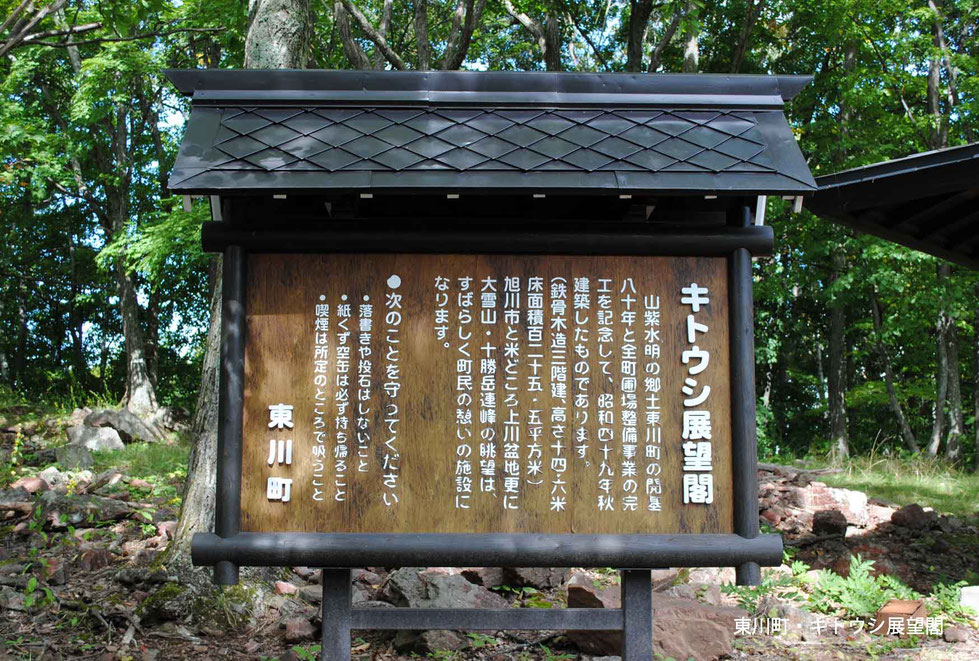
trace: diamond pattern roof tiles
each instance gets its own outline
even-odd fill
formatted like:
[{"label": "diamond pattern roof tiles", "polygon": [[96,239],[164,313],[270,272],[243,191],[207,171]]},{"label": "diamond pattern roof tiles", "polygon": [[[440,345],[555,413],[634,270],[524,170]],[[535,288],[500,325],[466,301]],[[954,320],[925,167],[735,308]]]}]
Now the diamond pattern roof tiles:
[{"label": "diamond pattern roof tiles", "polygon": [[[811,179],[779,107],[723,107],[724,94],[718,94],[718,108],[647,105],[615,106],[616,94],[607,94],[601,108],[527,102],[526,107],[486,104],[477,107],[406,100],[402,103],[368,104],[309,102],[297,91],[293,103],[195,102],[187,135],[176,163],[170,186],[181,191],[232,190],[256,186],[287,189],[297,181],[302,189],[349,186],[349,173],[433,173],[431,183],[413,176],[411,186],[462,188],[470,171],[479,189],[524,186],[559,187],[560,173],[579,190],[582,174],[622,171],[627,185],[655,189],[658,173],[697,173],[716,178],[689,179],[688,190],[811,190]],[[603,176],[593,180],[603,190],[617,180]],[[249,173],[246,184],[228,176],[236,170]],[[663,179],[670,191],[678,188],[676,175]],[[276,94],[288,101],[289,90],[275,90]],[[465,90],[477,102],[483,92]],[[494,171],[500,173],[499,179],[486,179]],[[387,94],[402,93],[395,85]]]}]

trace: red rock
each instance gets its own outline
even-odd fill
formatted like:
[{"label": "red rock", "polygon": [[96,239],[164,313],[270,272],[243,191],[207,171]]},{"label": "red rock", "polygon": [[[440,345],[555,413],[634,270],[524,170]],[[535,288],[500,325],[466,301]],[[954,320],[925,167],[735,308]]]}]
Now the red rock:
[{"label": "red rock", "polygon": [[782,518],[774,509],[769,508],[761,512],[760,516],[773,525],[777,526],[781,522]]},{"label": "red rock", "polygon": [[276,594],[285,595],[293,595],[298,592],[298,588],[291,583],[284,581],[276,581],[274,584],[274,590]]},{"label": "red rock", "polygon": [[14,526],[13,531],[14,534],[22,536],[27,536],[32,534],[29,524],[23,521]]},{"label": "red rock", "polygon": [[313,640],[316,630],[307,618],[296,617],[285,620],[285,640],[289,643],[295,643]]},{"label": "red rock", "polygon": [[11,485],[11,489],[21,488],[31,494],[37,493],[39,491],[50,491],[50,486],[44,479],[34,476],[20,478]]},{"label": "red rock", "polygon": [[67,572],[60,558],[46,558],[41,561],[40,576],[43,580],[51,585],[64,585],[67,581]]},{"label": "red rock", "polygon": [[94,571],[111,565],[115,558],[113,554],[105,549],[91,549],[83,551],[79,558],[79,564],[80,568],[86,571]]},{"label": "red rock", "polygon": [[169,539],[174,539],[177,525],[177,521],[165,521],[157,524],[157,529],[158,535],[167,537]]},{"label": "red rock", "polygon": [[153,487],[150,483],[143,479],[138,478],[134,478],[130,480],[129,485],[131,487],[144,489],[152,491]]}]

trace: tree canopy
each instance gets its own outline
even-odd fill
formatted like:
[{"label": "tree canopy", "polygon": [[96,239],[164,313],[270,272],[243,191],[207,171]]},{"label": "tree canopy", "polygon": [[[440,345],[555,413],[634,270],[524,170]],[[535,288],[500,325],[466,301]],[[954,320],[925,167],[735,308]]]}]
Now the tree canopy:
[{"label": "tree canopy", "polygon": [[[299,7],[313,18],[296,35],[306,66],[337,69],[439,69],[813,74],[814,80],[789,106],[790,123],[815,175],[976,140],[979,76],[979,6],[974,1],[736,0],[708,3],[692,0],[614,0],[599,4],[580,0],[336,0],[166,1],[8,0],[0,3],[0,191],[5,249],[0,256],[0,384],[27,397],[80,402],[96,398],[121,401],[141,413],[161,405],[194,408],[207,344],[212,270],[198,243],[199,224],[207,214],[205,201],[196,201],[189,212],[165,188],[188,107],[161,75],[165,67],[244,67],[249,21]],[[766,454],[925,452],[964,462],[975,457],[979,306],[978,275],[873,237],[859,235],[770,199],[768,219],[776,228],[777,255],[756,263],[756,330],[760,442]],[[272,38],[284,27],[271,18],[266,27]]]}]

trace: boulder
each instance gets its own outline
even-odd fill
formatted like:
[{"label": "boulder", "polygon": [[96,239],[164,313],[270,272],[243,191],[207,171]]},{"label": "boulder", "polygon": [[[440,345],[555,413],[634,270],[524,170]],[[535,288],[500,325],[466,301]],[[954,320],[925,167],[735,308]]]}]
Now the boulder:
[{"label": "boulder", "polygon": [[69,469],[79,469],[88,468],[94,466],[94,458],[89,449],[82,445],[70,444],[56,448],[56,458],[58,463],[63,467]]},{"label": "boulder", "polygon": [[820,536],[825,535],[838,536],[842,537],[846,534],[848,523],[844,514],[839,509],[826,509],[813,513],[812,530],[813,534]]},{"label": "boulder", "polygon": [[400,630],[396,636],[394,642],[394,647],[398,652],[430,656],[463,650],[469,646],[469,639],[464,635],[454,631],[434,630],[421,632]]},{"label": "boulder", "polygon": [[288,643],[297,643],[311,640],[315,638],[316,630],[308,619],[300,617],[294,617],[286,620],[284,624],[285,628],[285,641]]},{"label": "boulder", "polygon": [[[274,590],[276,594],[283,595],[293,595],[298,592],[298,588],[291,583],[284,581],[276,581],[274,584]],[[322,598],[322,592],[320,595],[320,601]]]},{"label": "boulder", "polygon": [[89,427],[102,429],[109,428],[115,430],[122,441],[127,443],[136,442],[145,442],[149,443],[162,441],[165,437],[157,428],[141,419],[126,409],[97,409],[85,418],[84,424]]},{"label": "boulder", "polygon": [[938,515],[932,510],[925,510],[918,504],[912,503],[901,508],[892,514],[891,521],[893,524],[913,530],[923,531],[931,529],[938,521]]},{"label": "boulder", "polygon": [[[747,617],[747,613],[739,608],[709,605],[690,599],[665,596],[658,594],[653,597],[654,650],[657,654],[678,659],[705,661],[721,658],[732,654],[736,618]],[[617,588],[596,589],[584,574],[585,581],[576,576],[569,582],[568,607],[586,607],[597,603],[606,608],[618,608],[622,604]],[[568,632],[568,636],[583,652],[594,655],[615,655],[621,651],[621,634],[617,632],[575,632]]]},{"label": "boulder", "polygon": [[460,574],[449,574],[436,568],[432,569],[405,567],[392,572],[385,588],[385,594],[389,601],[398,606],[408,606],[414,608],[506,608],[508,605],[505,599],[483,587],[472,584]]},{"label": "boulder", "polygon": [[82,408],[75,408],[65,421],[68,426],[74,426],[83,424],[86,417],[92,413],[91,409],[87,407]]},{"label": "boulder", "polygon": [[48,529],[61,530],[90,521],[118,521],[129,517],[135,511],[132,507],[118,500],[91,495],[75,495],[71,497],[52,491],[39,494],[35,506]]},{"label": "boulder", "polygon": [[968,586],[961,589],[960,599],[960,603],[962,606],[969,607],[979,612],[979,586]]},{"label": "boulder", "polygon": [[37,474],[37,477],[43,480],[53,489],[63,488],[67,484],[69,477],[61,472],[56,466],[49,466]]},{"label": "boulder", "polygon": [[520,568],[508,567],[503,569],[504,583],[517,587],[531,587],[539,589],[547,589],[559,587],[567,581],[570,575],[570,570],[563,568],[542,568],[538,567],[528,568]]},{"label": "boulder", "polygon": [[79,425],[67,428],[69,445],[80,446],[93,451],[101,451],[120,450],[125,447],[120,435],[116,430],[109,427],[94,427],[87,425]]},{"label": "boulder", "polygon": [[498,567],[470,567],[462,569],[462,576],[471,582],[487,588],[497,587],[505,583],[503,569]]},{"label": "boulder", "polygon": [[49,491],[50,487],[44,479],[36,476],[30,476],[28,477],[23,477],[11,484],[11,489],[21,488],[31,494],[41,491]]},{"label": "boulder", "polygon": [[80,568],[85,571],[95,571],[110,566],[113,562],[116,556],[107,550],[102,548],[94,548],[83,551],[78,558],[78,563]]}]

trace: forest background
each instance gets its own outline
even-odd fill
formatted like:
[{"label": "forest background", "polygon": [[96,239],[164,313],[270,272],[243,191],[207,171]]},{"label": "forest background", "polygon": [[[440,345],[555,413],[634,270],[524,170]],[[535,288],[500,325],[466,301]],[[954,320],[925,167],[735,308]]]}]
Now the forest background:
[{"label": "forest background", "polygon": [[[732,0],[723,2],[630,0],[335,0],[0,0],[0,393],[3,399],[65,407],[117,403],[145,416],[164,406],[186,411],[198,436],[213,428],[215,332],[212,324],[216,260],[200,251],[199,228],[208,215],[206,200],[195,200],[189,212],[165,187],[189,107],[162,76],[164,68],[245,67],[246,39],[261,39],[262,29],[248,29],[259,14],[272,31],[295,27],[301,60],[292,66],[335,69],[440,69],[813,74],[815,79],[788,107],[788,117],[814,176],[976,140],[979,99],[979,4],[973,0]],[[872,237],[859,235],[770,198],[767,218],[777,234],[776,255],[755,263],[757,373],[760,453],[765,457],[934,456],[967,469],[979,467],[979,274]]]}]

